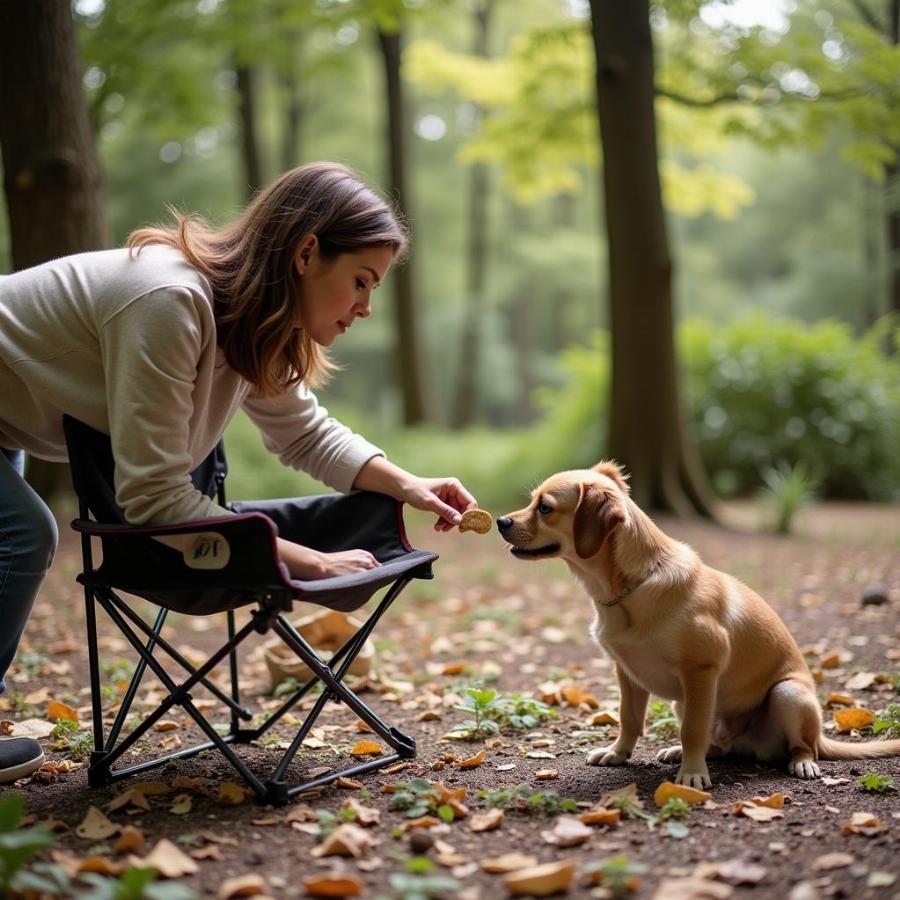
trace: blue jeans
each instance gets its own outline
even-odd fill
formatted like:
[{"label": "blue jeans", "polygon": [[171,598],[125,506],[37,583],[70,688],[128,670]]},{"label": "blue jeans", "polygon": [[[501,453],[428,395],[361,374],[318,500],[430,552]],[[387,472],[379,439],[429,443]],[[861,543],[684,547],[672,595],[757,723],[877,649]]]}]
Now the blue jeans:
[{"label": "blue jeans", "polygon": [[24,452],[0,448],[0,694],[6,689],[4,677],[13,660],[40,586],[52,561],[58,541],[58,529],[51,511],[24,479]]}]

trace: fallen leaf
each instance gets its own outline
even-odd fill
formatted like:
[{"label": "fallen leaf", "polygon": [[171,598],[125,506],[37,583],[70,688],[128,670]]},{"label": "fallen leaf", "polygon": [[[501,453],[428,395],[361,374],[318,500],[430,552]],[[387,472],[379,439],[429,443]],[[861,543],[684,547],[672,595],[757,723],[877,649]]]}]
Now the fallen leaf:
[{"label": "fallen leaf", "polygon": [[751,801],[738,801],[732,808],[732,814],[737,815],[743,815],[757,822],[768,822],[778,818],[783,818],[784,813],[779,810],[766,806],[758,806]]},{"label": "fallen leaf", "polygon": [[264,895],[267,889],[265,880],[258,874],[251,873],[227,879],[219,888],[218,895],[219,900],[232,900],[232,898]]},{"label": "fallen leaf", "polygon": [[868,812],[853,812],[850,821],[843,824],[840,832],[845,836],[851,834],[860,834],[867,837],[871,837],[886,832],[889,828],[880,819]]},{"label": "fallen leaf", "polygon": [[442,821],[436,817],[427,815],[405,821],[400,827],[404,833],[416,829],[429,829],[441,825]]},{"label": "fallen leaf", "polygon": [[484,763],[486,756],[486,751],[482,749],[475,755],[462,760],[457,761],[458,768],[463,769],[471,769],[476,768]]},{"label": "fallen leaf", "polygon": [[688,786],[676,784],[669,781],[664,781],[659,785],[654,794],[654,802],[660,807],[664,806],[667,801],[672,798],[678,798],[691,805],[703,803],[711,798],[711,793],[696,789]]},{"label": "fallen leaf", "polygon": [[106,807],[107,812],[113,812],[131,806],[138,809],[149,810],[151,806],[144,793],[136,791],[133,787],[115,796]]},{"label": "fallen leaf", "polygon": [[865,690],[875,683],[877,677],[875,673],[867,672],[858,672],[851,676],[844,684],[845,688],[850,691],[859,690]]},{"label": "fallen leaf", "polygon": [[329,898],[357,896],[363,891],[363,883],[353,875],[342,873],[326,873],[317,875],[308,876],[304,878],[304,885],[308,896]]},{"label": "fallen leaf", "polygon": [[359,826],[351,823],[346,823],[341,825],[325,838],[321,844],[312,849],[311,853],[314,857],[333,856],[341,856],[358,858],[365,855],[375,842],[373,838]]},{"label": "fallen leaf", "polygon": [[503,880],[509,892],[514,895],[548,896],[568,890],[574,877],[574,865],[571,859],[566,859],[527,868],[506,874]]},{"label": "fallen leaf", "polygon": [[161,720],[152,727],[155,732],[165,732],[175,730],[180,727],[180,723],[172,720]]},{"label": "fallen leaf", "polygon": [[854,857],[848,853],[840,852],[835,852],[819,856],[812,862],[812,868],[818,871],[827,871],[839,868],[845,868],[851,866],[855,861]]},{"label": "fallen leaf", "polygon": [[188,794],[184,793],[178,795],[174,798],[169,810],[172,814],[179,815],[183,815],[189,813],[192,808],[192,797]]},{"label": "fallen leaf", "polygon": [[38,740],[49,737],[55,727],[54,723],[41,719],[35,718],[31,718],[18,722],[14,723],[13,735],[17,737],[27,737]]},{"label": "fallen leaf", "polygon": [[167,839],[160,839],[148,855],[141,859],[131,857],[129,861],[134,863],[136,867],[155,868],[163,878],[179,878],[186,875],[195,874],[199,869],[197,863],[183,852],[173,843]]},{"label": "fallen leaf", "polygon": [[557,769],[541,769],[536,772],[534,776],[536,780],[552,780],[557,778],[559,773]]},{"label": "fallen leaf", "polygon": [[712,878],[727,882],[733,885],[754,885],[762,881],[767,873],[767,869],[760,865],[739,859],[733,859],[720,862],[705,862],[697,866],[693,873],[695,877],[706,879]]},{"label": "fallen leaf", "polygon": [[119,832],[122,827],[112,822],[96,807],[91,804],[83,821],[76,827],[75,832],[78,837],[88,840],[101,841],[106,839]]},{"label": "fallen leaf", "polygon": [[484,832],[498,829],[502,826],[505,817],[502,809],[494,808],[482,814],[473,815],[469,823],[469,827],[472,832]]},{"label": "fallen leaf", "polygon": [[832,653],[820,659],[819,666],[823,669],[832,669],[837,668],[840,664],[840,656],[836,653]]},{"label": "fallen leaf", "polygon": [[362,783],[356,780],[342,776],[335,780],[335,786],[347,790],[358,790],[362,789],[363,785]]},{"label": "fallen leaf", "polygon": [[615,825],[620,823],[622,813],[621,809],[615,808],[610,809],[603,807],[595,807],[580,814],[579,818],[585,825]]},{"label": "fallen leaf", "polygon": [[600,712],[592,716],[589,722],[590,726],[614,725],[618,724],[618,719],[612,714],[608,712]]},{"label": "fallen leaf", "polygon": [[225,782],[219,785],[217,796],[218,802],[227,805],[239,805],[243,803],[246,798],[247,794],[246,790],[241,786],[235,783],[229,782]]},{"label": "fallen leaf", "polygon": [[77,712],[70,706],[58,700],[49,700],[47,715],[51,722],[68,721],[78,724],[79,720]]},{"label": "fallen leaf", "polygon": [[194,849],[188,852],[191,858],[201,861],[211,860],[218,861],[222,858],[220,847],[215,844],[211,844],[204,847]]},{"label": "fallen leaf", "polygon": [[592,695],[588,693],[576,683],[571,683],[562,688],[561,693],[566,702],[571,706],[576,707],[583,703],[594,709],[599,707],[599,701]]},{"label": "fallen leaf", "polygon": [[503,874],[533,867],[537,864],[537,857],[517,852],[512,852],[496,857],[486,858],[479,863],[482,870],[491,874]]},{"label": "fallen leaf", "polygon": [[580,845],[590,839],[594,832],[578,818],[564,815],[558,817],[552,829],[540,832],[543,840],[550,844],[565,848]]},{"label": "fallen leaf", "polygon": [[875,714],[870,710],[863,708],[853,708],[844,710],[834,710],[833,716],[838,731],[844,733],[871,725],[875,720]]},{"label": "fallen leaf", "polygon": [[774,809],[782,809],[784,806],[784,794],[777,792],[766,798],[758,797],[759,796],[753,798],[753,803],[758,807],[766,807]]},{"label": "fallen leaf", "polygon": [[376,808],[364,806],[354,798],[348,798],[342,805],[343,808],[353,810],[356,817],[354,821],[362,827],[367,827],[380,824],[380,811]]},{"label": "fallen leaf", "polygon": [[734,890],[730,885],[698,878],[691,877],[687,878],[671,878],[663,879],[659,884],[652,900],[726,900],[733,895]]},{"label": "fallen leaf", "polygon": [[118,839],[113,847],[113,852],[120,854],[127,853],[140,854],[144,852],[145,846],[145,840],[143,832],[134,826],[128,825],[123,828]]},{"label": "fallen leaf", "polygon": [[464,661],[454,661],[444,665],[442,671],[442,675],[459,675],[468,668],[471,668],[470,664]]},{"label": "fallen leaf", "polygon": [[827,697],[826,702],[827,705],[834,705],[853,706],[856,701],[851,695],[837,692],[830,692]]},{"label": "fallen leaf", "polygon": [[378,743],[365,740],[361,740],[354,745],[350,752],[351,756],[379,755],[383,753],[383,749]]}]

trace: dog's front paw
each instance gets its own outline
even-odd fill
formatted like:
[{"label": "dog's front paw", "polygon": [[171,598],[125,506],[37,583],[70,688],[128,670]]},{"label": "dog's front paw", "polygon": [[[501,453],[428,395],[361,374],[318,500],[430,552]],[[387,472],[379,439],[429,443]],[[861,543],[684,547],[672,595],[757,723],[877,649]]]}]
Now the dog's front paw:
[{"label": "dog's front paw", "polygon": [[801,779],[809,779],[821,777],[821,771],[817,763],[811,760],[801,760],[797,761],[793,760],[789,763],[788,769],[789,773]]},{"label": "dog's front paw", "polygon": [[682,767],[674,778],[674,783],[701,790],[711,786],[711,780],[705,767],[699,771],[687,771]]},{"label": "dog's front paw", "polygon": [[616,766],[623,765],[629,757],[630,753],[620,749],[613,745],[609,747],[596,749],[589,752],[586,759],[587,765],[610,766]]},{"label": "dog's front paw", "polygon": [[682,756],[682,748],[680,744],[664,748],[659,751],[656,758],[658,762],[672,764],[681,762]]}]

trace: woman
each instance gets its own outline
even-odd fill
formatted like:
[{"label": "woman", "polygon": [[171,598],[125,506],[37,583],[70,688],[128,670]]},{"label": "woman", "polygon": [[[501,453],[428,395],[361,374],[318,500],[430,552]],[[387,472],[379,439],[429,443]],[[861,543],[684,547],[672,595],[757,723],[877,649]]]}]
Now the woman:
[{"label": "woman", "polygon": [[[58,533],[51,513],[22,477],[23,451],[48,460],[66,459],[61,417],[65,412],[110,435],[116,464],[116,497],[129,523],[166,524],[229,514],[193,487],[189,474],[215,446],[236,410],[241,407],[261,430],[265,445],[285,464],[307,472],[339,491],[362,489],[384,493],[439,516],[435,528],[444,532],[459,523],[461,511],[476,506],[473,496],[454,478],[420,478],[390,463],[378,448],[329,417],[309,390],[322,384],[331,368],[326,349],[358,319],[370,316],[370,296],[407,249],[407,234],[389,206],[346,167],[319,162],[291,170],[255,198],[236,222],[215,232],[195,218],[180,216],[171,228],[141,228],[129,237],[128,248],[65,257],[0,279],[0,567],[0,692],[40,585],[54,554]],[[346,574],[380,565],[367,550],[324,553],[279,538],[278,553],[294,577],[309,579]],[[22,738],[0,741],[0,782],[22,777],[40,766],[43,756],[38,742]]]}]

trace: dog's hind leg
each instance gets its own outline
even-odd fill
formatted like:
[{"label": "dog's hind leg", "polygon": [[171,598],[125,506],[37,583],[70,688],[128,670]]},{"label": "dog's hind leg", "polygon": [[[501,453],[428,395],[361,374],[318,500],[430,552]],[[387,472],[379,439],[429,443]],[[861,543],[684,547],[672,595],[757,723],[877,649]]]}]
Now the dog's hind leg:
[{"label": "dog's hind leg", "polygon": [[620,734],[616,741],[608,747],[591,751],[587,757],[587,765],[621,766],[630,756],[638,739],[642,735],[649,696],[649,692],[632,681],[624,670],[617,664],[616,672],[620,690]]},{"label": "dog's hind leg", "polygon": [[757,755],[761,758],[770,758],[786,749],[790,758],[788,769],[790,774],[806,779],[819,777],[822,773],[817,763],[817,744],[821,731],[821,715],[818,701],[811,687],[801,680],[790,678],[773,686],[767,697],[767,707],[768,731],[779,746],[762,746],[757,749]]}]

